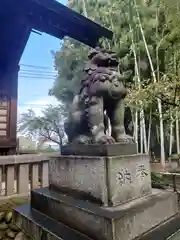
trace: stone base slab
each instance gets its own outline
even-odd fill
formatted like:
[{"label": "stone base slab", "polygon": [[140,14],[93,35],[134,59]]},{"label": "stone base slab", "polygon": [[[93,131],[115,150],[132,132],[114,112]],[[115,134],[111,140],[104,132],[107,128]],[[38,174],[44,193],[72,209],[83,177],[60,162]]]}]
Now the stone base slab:
[{"label": "stone base slab", "polygon": [[151,194],[151,182],[149,156],[141,154],[136,154],[134,155],[130,155],[111,157],[95,157],[73,156],[62,156],[50,159],[49,164],[49,182],[51,187],[60,191],[81,199],[97,202],[105,206],[114,206],[125,203],[134,199]]},{"label": "stone base slab", "polygon": [[77,200],[67,196],[59,194],[47,188],[42,188],[44,189],[33,190],[31,196],[31,206],[46,215],[64,223],[70,227],[79,231],[96,240],[134,240],[151,229],[156,227],[160,224],[170,219],[178,213],[177,194],[168,191],[154,190],[152,194],[143,198],[134,200],[128,203],[115,207],[99,207],[98,205],[89,203],[85,201]]},{"label": "stone base slab", "polygon": [[[179,213],[174,216],[166,221],[162,223],[145,234],[142,235],[135,239],[136,240],[171,240],[171,237],[176,233],[180,230],[180,215]],[[173,237],[172,239],[173,240]]]},{"label": "stone base slab", "polygon": [[61,154],[63,155],[67,155],[86,156],[113,156],[124,155],[137,154],[137,144],[132,142],[133,143],[121,143],[98,145],[100,144],[88,144],[84,145],[80,144],[73,144],[67,145],[62,147]]},{"label": "stone base slab", "polygon": [[20,207],[16,208],[14,212],[15,220],[16,225],[23,231],[26,233],[29,238],[29,239],[36,240],[41,240],[39,239],[46,240],[93,240],[88,237],[72,229],[71,229],[63,224],[52,219],[47,216],[43,215],[39,212],[31,208],[31,206],[27,204]]}]

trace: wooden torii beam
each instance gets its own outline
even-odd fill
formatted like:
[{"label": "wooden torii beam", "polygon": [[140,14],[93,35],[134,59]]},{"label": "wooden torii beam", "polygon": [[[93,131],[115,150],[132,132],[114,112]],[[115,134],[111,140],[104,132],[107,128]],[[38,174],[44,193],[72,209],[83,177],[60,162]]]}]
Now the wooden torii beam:
[{"label": "wooden torii beam", "polygon": [[[35,29],[39,31],[44,32],[60,39],[62,39],[66,36],[73,38],[91,47],[95,47],[97,44],[100,38],[104,37],[112,40],[113,33],[107,29],[94,22],[54,0],[20,0],[16,1],[12,0],[0,0],[0,25],[2,25],[10,22],[12,23],[16,23],[16,27],[24,25],[28,31]],[[3,30],[3,25],[1,28],[1,33]]]}]

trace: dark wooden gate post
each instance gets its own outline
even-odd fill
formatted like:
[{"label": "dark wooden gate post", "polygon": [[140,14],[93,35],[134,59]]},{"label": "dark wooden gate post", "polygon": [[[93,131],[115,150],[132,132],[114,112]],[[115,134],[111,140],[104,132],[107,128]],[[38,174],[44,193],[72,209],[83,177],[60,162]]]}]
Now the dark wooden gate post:
[{"label": "dark wooden gate post", "polygon": [[17,102],[18,80],[18,75],[19,67],[20,66],[17,65],[13,66],[9,66],[0,77],[0,153],[1,155],[8,154],[15,154],[16,152],[16,146],[17,138],[16,134],[17,126]]}]

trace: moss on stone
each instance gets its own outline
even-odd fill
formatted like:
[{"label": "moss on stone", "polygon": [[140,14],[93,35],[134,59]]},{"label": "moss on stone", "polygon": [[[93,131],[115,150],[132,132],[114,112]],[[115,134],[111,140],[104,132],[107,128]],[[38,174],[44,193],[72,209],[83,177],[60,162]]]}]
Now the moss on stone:
[{"label": "moss on stone", "polygon": [[13,222],[13,210],[14,208],[27,203],[28,201],[28,197],[15,197],[13,198],[0,200],[0,239],[4,239],[2,240],[9,239],[16,239],[16,237],[21,231]]}]

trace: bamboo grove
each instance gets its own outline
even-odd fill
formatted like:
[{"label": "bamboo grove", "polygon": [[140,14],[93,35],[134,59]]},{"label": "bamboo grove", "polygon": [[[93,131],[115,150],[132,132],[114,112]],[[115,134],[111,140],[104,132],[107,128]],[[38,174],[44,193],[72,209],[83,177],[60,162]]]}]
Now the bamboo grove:
[{"label": "bamboo grove", "polygon": [[[120,62],[119,70],[125,77],[125,83],[129,90],[129,94],[126,100],[126,107],[131,110],[131,121],[128,126],[138,143],[138,151],[151,153],[155,151],[155,155],[160,157],[163,166],[167,157],[174,153],[180,154],[179,126],[180,112],[180,83],[179,79],[180,71],[180,29],[178,25],[180,18],[180,0],[174,0],[172,1],[166,0],[72,0],[67,4],[73,9],[79,12],[89,18],[111,29],[114,33],[114,37],[112,41],[102,39],[102,45],[107,48],[114,50],[118,55]],[[55,62],[55,66],[59,73],[59,75],[55,81],[50,93],[60,100],[65,104],[69,104],[78,89],[80,81],[82,77],[82,71],[87,55],[88,48],[85,46],[71,39],[66,38],[63,43],[61,50],[54,53]]]}]

